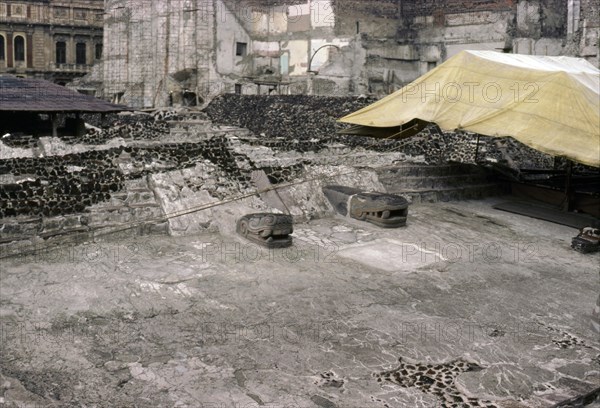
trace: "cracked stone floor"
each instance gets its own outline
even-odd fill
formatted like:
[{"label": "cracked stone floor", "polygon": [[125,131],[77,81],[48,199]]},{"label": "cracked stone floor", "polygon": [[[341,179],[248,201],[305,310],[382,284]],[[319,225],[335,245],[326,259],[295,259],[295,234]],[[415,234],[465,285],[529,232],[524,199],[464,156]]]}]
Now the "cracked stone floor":
[{"label": "cracked stone floor", "polygon": [[308,408],[361,407],[547,407],[596,389],[600,382],[600,344],[591,327],[592,312],[600,287],[598,266],[600,254],[582,255],[569,248],[574,229],[495,210],[490,200],[431,204],[410,207],[407,227],[387,230],[338,216],[295,226],[293,248],[272,250],[261,249],[234,236],[208,234],[183,237],[153,236],[104,240],[48,250],[41,249],[32,255],[0,260],[0,407],[231,407]]}]

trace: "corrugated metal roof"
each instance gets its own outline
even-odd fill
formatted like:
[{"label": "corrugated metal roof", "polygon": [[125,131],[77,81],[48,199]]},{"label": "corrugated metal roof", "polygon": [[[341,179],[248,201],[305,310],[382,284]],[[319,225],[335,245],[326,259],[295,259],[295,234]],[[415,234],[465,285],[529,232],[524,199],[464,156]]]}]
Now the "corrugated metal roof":
[{"label": "corrugated metal roof", "polygon": [[104,113],[125,111],[132,109],[125,106],[112,104],[97,98],[82,94],[62,86],[44,80],[28,78],[19,78],[12,76],[0,76],[0,111],[58,112],[85,112]]}]

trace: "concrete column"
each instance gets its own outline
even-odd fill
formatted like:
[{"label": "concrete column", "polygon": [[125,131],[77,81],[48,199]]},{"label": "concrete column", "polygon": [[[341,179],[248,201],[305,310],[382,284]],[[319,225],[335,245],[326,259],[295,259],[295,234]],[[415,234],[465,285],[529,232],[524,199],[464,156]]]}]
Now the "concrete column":
[{"label": "concrete column", "polygon": [[75,64],[76,60],[75,41],[73,36],[71,35],[68,40],[67,42],[66,59],[66,63],[69,64]]},{"label": "concrete column", "polygon": [[581,8],[580,5],[580,0],[568,0],[568,13],[567,30],[567,34],[573,34],[577,31],[579,27],[580,13]]},{"label": "concrete column", "polygon": [[313,81],[314,79],[315,74],[313,72],[309,72],[307,76],[307,94],[309,95],[313,95],[314,93]]},{"label": "concrete column", "polygon": [[93,63],[94,51],[93,42],[91,36],[84,41],[86,45],[86,65],[90,65]]},{"label": "concrete column", "polygon": [[79,112],[76,113],[75,128],[75,136],[79,137],[83,137],[85,134],[85,123],[83,119],[81,119],[81,116]]},{"label": "concrete column", "polygon": [[32,68],[33,66],[33,36],[32,32],[28,32],[25,38],[26,42],[26,47],[25,51],[26,53],[25,57],[26,65],[27,68]]},{"label": "concrete column", "polygon": [[5,60],[8,68],[12,68],[14,64],[13,63],[13,37],[12,33],[6,33],[6,53]]}]

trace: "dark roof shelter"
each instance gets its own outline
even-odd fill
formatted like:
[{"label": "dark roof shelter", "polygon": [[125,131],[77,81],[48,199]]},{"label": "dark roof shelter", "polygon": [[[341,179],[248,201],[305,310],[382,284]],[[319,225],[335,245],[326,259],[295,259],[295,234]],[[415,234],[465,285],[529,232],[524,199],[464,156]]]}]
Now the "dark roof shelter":
[{"label": "dark roof shelter", "polygon": [[[29,78],[19,78],[12,75],[0,76],[0,135],[6,132],[18,135],[23,134],[31,134],[35,136],[48,135],[57,136],[61,134],[79,137],[85,134],[85,124],[80,114],[106,114],[133,110],[126,106],[113,104],[91,96],[82,94],[68,88],[44,80]],[[43,120],[39,114],[49,115],[49,120]],[[75,113],[75,118],[66,117]],[[65,118],[64,122],[60,120],[61,116]],[[62,122],[64,127],[58,128]]]},{"label": "dark roof shelter", "polygon": [[68,88],[44,80],[28,78],[20,78],[12,76],[0,76],[0,111],[7,112],[66,113],[112,113],[131,110],[131,108],[121,105],[116,105],[91,96],[81,94]]}]

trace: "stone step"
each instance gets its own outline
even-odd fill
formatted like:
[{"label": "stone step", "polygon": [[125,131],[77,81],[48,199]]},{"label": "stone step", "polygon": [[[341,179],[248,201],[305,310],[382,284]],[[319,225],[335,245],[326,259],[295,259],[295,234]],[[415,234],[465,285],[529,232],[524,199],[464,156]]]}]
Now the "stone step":
[{"label": "stone step", "polygon": [[3,226],[0,230],[0,243],[29,239],[35,236],[44,238],[50,236],[59,235],[65,233],[84,231],[88,230],[87,223],[87,218],[85,215],[77,214],[64,216],[36,218],[28,220],[24,219],[16,220],[0,220],[1,225]]},{"label": "stone step", "polygon": [[17,220],[11,219],[0,219],[0,243],[5,243],[10,241],[23,239],[37,235],[42,229],[42,221],[39,217],[26,220],[24,219]]},{"label": "stone step", "polygon": [[211,125],[212,127],[212,123],[210,120],[202,119],[195,119],[189,118],[191,119],[173,120],[168,120],[167,122],[168,124],[173,126],[182,125]]},{"label": "stone step", "polygon": [[90,228],[87,226],[79,226],[81,227],[66,228],[59,230],[44,231],[39,234],[39,237],[46,239],[51,237],[67,235],[69,234],[80,233],[90,231]]},{"label": "stone step", "polygon": [[407,176],[379,177],[379,181],[386,187],[387,191],[394,193],[398,191],[403,191],[413,189],[434,189],[458,187],[462,187],[475,184],[483,184],[489,181],[487,174],[461,174],[463,175],[439,176]]},{"label": "stone step", "polygon": [[174,120],[168,122],[171,129],[186,129],[193,128],[204,129],[208,130],[212,127],[212,123],[207,120]]},{"label": "stone step", "polygon": [[404,191],[397,191],[393,194],[399,194],[409,198],[411,203],[415,204],[427,202],[428,203],[466,200],[479,199],[506,194],[509,192],[509,186],[504,183],[487,183],[483,184],[470,185],[462,187],[433,189],[408,189]]},{"label": "stone step", "polygon": [[401,177],[416,176],[424,177],[437,176],[447,176],[467,174],[487,174],[486,169],[472,165],[462,164],[429,165],[417,165],[409,164],[407,165],[396,165],[379,168],[377,171],[380,178],[392,177],[403,176]]},{"label": "stone step", "polygon": [[128,226],[116,223],[110,225],[96,226],[95,228],[89,227],[83,227],[66,229],[59,232],[44,232],[40,234],[32,235],[13,236],[8,239],[4,239],[0,238],[0,259],[7,257],[28,254],[35,254],[41,260],[55,259],[56,260],[69,256],[69,252],[58,250],[55,248],[64,248],[65,245],[79,245],[84,242],[94,242],[98,236],[106,236],[110,235],[123,238],[138,237],[142,235],[157,234],[168,235],[168,222],[154,222],[146,224],[142,223],[133,227],[124,228]]},{"label": "stone step", "polygon": [[211,122],[205,121],[175,121],[170,123],[171,132],[174,131],[207,131],[211,130],[212,126]]},{"label": "stone step", "polygon": [[[248,135],[249,131],[242,129],[232,128],[234,129],[221,129],[217,130],[211,129],[201,129],[193,127],[189,129],[179,128],[172,128],[170,132],[171,137],[179,137],[183,139],[190,138],[194,138],[209,139],[215,136],[220,136],[224,135],[240,137],[244,137]],[[177,143],[177,140],[173,140],[172,143]]]},{"label": "stone step", "polygon": [[139,186],[141,187],[131,188],[127,189],[127,191],[119,194],[133,193],[131,192],[140,193],[152,193],[152,190],[148,187],[147,186],[143,187]]},{"label": "stone step", "polygon": [[126,204],[130,205],[133,204],[155,204],[156,200],[153,191],[148,189],[149,190],[129,190],[126,198],[125,199]]},{"label": "stone step", "polygon": [[160,222],[163,217],[161,208],[157,205],[153,206],[144,205],[139,207],[128,207],[108,209],[106,208],[98,208],[88,214],[88,226],[92,228],[101,228],[109,226],[127,225],[132,223],[147,222]]}]

